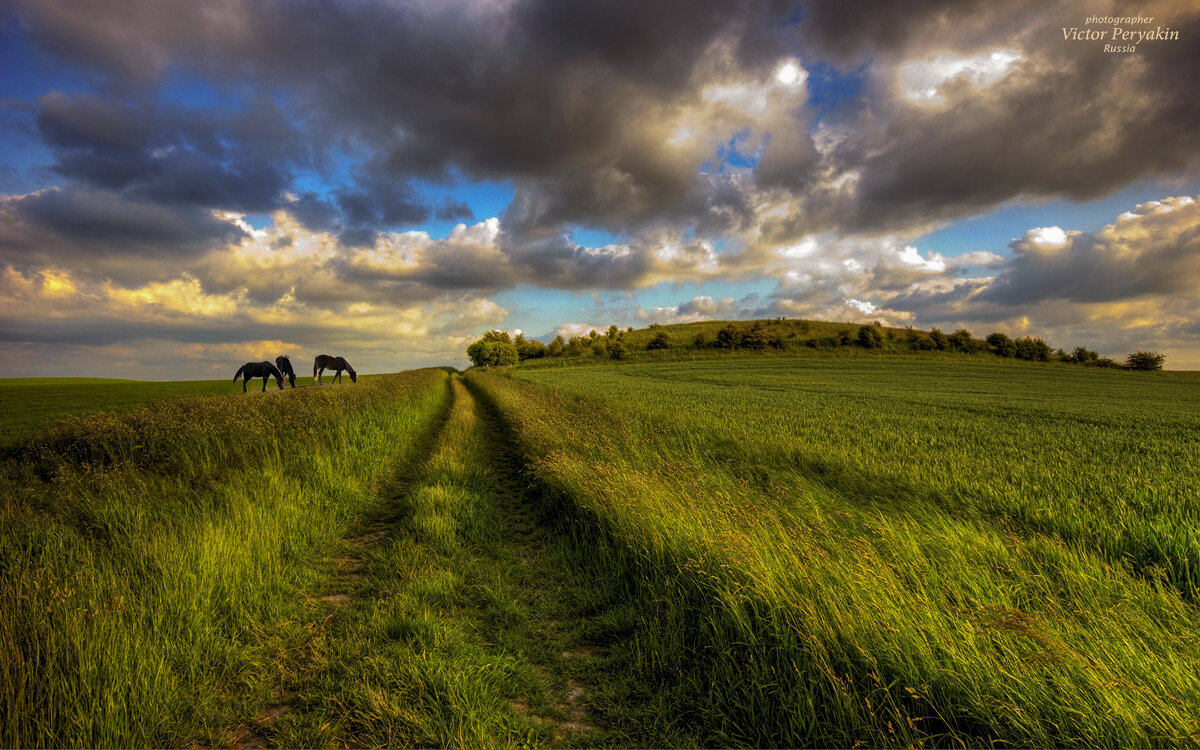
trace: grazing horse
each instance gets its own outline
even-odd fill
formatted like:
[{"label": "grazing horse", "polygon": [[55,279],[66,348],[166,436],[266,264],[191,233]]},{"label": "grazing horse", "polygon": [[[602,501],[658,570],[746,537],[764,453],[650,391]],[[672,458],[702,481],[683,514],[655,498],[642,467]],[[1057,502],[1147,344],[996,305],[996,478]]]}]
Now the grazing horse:
[{"label": "grazing horse", "polygon": [[342,357],[337,357],[322,354],[316,357],[314,364],[313,376],[317,383],[320,384],[320,376],[326,368],[335,371],[336,375],[335,379],[340,383],[341,374],[343,370],[347,371],[350,375],[352,382],[356,382],[356,372],[346,360]]},{"label": "grazing horse", "polygon": [[246,393],[246,385],[251,378],[263,377],[262,393],[265,391],[269,377],[275,377],[279,390],[283,390],[283,375],[276,366],[267,361],[261,362],[249,362],[239,368],[232,381],[236,382],[239,377],[243,377],[243,393]]},{"label": "grazing horse", "polygon": [[288,378],[290,387],[295,388],[296,375],[289,357],[285,356],[278,356],[275,361],[278,368],[282,374]]}]

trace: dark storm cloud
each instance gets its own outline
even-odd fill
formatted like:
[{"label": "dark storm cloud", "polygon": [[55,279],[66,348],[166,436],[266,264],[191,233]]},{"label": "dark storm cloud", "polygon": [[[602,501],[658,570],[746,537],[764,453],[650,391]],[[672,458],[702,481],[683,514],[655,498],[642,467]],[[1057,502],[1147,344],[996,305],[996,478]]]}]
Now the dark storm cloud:
[{"label": "dark storm cloud", "polygon": [[353,189],[343,189],[336,194],[336,203],[341,212],[342,228],[339,236],[344,245],[373,245],[377,233],[385,229],[407,226],[423,222],[429,218],[431,212],[408,183],[389,179],[385,176],[375,176],[361,179]]},{"label": "dark storm cloud", "polygon": [[239,229],[199,209],[169,208],[150,203],[127,200],[110,193],[83,189],[46,190],[0,202],[0,257],[6,260],[47,263],[68,263],[99,260],[98,254],[129,254],[150,258],[199,252],[242,235]]},{"label": "dark storm cloud", "polygon": [[[307,228],[336,232],[344,246],[371,246],[380,231],[428,220],[469,218],[460,205],[425,206],[410,186],[415,178],[451,182],[459,175],[513,181],[517,195],[504,215],[507,253],[538,282],[561,279],[575,289],[592,272],[598,284],[635,283],[654,266],[637,239],[667,228],[712,236],[745,233],[761,244],[786,244],[811,233],[908,231],[1026,197],[1090,199],[1145,177],[1177,173],[1196,163],[1200,142],[1192,133],[1200,113],[1192,82],[1200,78],[1200,13],[1188,3],[1153,3],[1153,12],[1180,32],[1183,42],[1141,46],[1133,59],[1063,42],[1058,26],[1079,24],[1092,5],[934,0],[797,4],[780,0],[558,0],[383,2],[228,0],[203,4],[157,0],[26,0],[19,11],[42,49],[102,73],[105,97],[50,95],[40,103],[38,125],[63,177],[134,200],[252,212],[288,207]],[[714,144],[702,137],[673,146],[673,118],[690,112],[695,128],[715,127],[710,85],[764,87],[784,56],[862,70],[863,90],[830,113],[801,104],[757,122],[736,124]],[[906,101],[900,80],[906,64],[946,55],[970,58],[1002,48],[1016,56],[998,80],[982,84],[965,74],[939,82],[937,103]],[[147,102],[169,70],[193,72],[220,89],[248,92],[246,108],[199,112]],[[745,127],[762,139],[755,166],[714,175],[705,172],[722,143]],[[581,248],[561,238],[565,224],[601,227],[630,238],[630,255]],[[295,188],[301,169],[330,176],[333,150],[356,161],[322,197]],[[822,141],[818,129],[840,135]]]},{"label": "dark storm cloud", "polygon": [[[1139,44],[1136,56],[1103,53],[1102,45],[1065,42],[1061,27],[1083,26],[1086,15],[1106,8],[1079,4],[1044,7],[1026,2],[986,4],[923,1],[904,3],[858,3],[811,6],[806,27],[810,43],[827,54],[856,52],[873,56],[875,76],[866,96],[848,103],[830,122],[841,120],[848,136],[828,157],[839,170],[856,170],[860,178],[854,209],[843,220],[846,229],[872,231],[971,214],[1020,197],[1096,199],[1140,178],[1180,174],[1200,158],[1200,142],[1192,136],[1193,124],[1200,121],[1200,97],[1195,97],[1193,81],[1200,77],[1200,56],[1195,45],[1183,41]],[[905,65],[920,62],[936,66],[940,59],[972,60],[973,68],[944,80],[928,102],[907,101],[901,89]],[[1138,8],[1187,39],[1200,38],[1200,10],[1193,4],[1165,2]],[[988,54],[999,50],[1017,56],[996,82],[984,84],[971,80]]]},{"label": "dark storm cloud", "polygon": [[470,221],[475,219],[474,213],[467,203],[446,197],[436,210],[435,216],[438,220],[447,221]]},{"label": "dark storm cloud", "polygon": [[[216,82],[248,78],[286,91],[316,135],[365,143],[378,167],[400,178],[418,176],[445,179],[452,167],[478,177],[530,176],[571,182],[583,205],[545,215],[548,222],[569,214],[609,223],[648,215],[690,189],[695,163],[677,163],[636,133],[638,110],[695,94],[691,77],[697,63],[717,40],[728,40],[740,65],[755,69],[768,66],[784,47],[774,24],[786,16],[789,3],[760,0],[694,0],[483,3],[439,3],[221,2],[198,11],[192,4],[110,0],[84,4],[30,0],[22,13],[43,48],[103,70],[118,88],[143,85],[171,65],[195,69]],[[615,175],[637,194],[637,203],[597,199]],[[112,164],[63,164],[83,177],[124,177]],[[275,201],[279,183],[251,173],[263,202]],[[346,208],[360,218],[372,216],[386,221],[382,211],[365,211],[360,198],[346,197]],[[364,222],[350,218],[345,229],[363,235]],[[193,174],[203,184],[219,182],[220,175]],[[218,195],[209,189],[198,191],[197,199]]]},{"label": "dark storm cloud", "polygon": [[37,124],[44,141],[57,155],[56,172],[94,187],[118,192],[126,196],[166,204],[207,207],[246,212],[267,211],[279,206],[293,169],[314,163],[312,150],[274,102],[260,97],[243,109],[208,109],[201,111],[144,103],[119,104],[89,94],[71,98],[56,91],[39,98]]}]

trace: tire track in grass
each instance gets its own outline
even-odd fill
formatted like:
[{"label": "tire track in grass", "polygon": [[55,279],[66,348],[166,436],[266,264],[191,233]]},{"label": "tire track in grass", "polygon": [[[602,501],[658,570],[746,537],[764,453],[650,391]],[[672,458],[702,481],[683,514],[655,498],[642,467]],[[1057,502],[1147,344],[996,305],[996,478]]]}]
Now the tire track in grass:
[{"label": "tire track in grass", "polygon": [[366,525],[341,559],[336,584],[313,603],[329,610],[324,634],[296,667],[309,677],[287,702],[289,708],[256,730],[263,743],[280,746],[422,746],[463,747],[598,746],[616,739],[603,729],[590,704],[598,686],[611,677],[606,653],[587,641],[587,621],[597,599],[586,578],[570,571],[553,529],[541,523],[533,499],[519,477],[518,462],[493,414],[481,406],[455,375],[451,408],[428,459],[375,521]]},{"label": "tire track in grass", "polygon": [[[318,628],[326,632],[339,607],[348,603],[355,594],[361,580],[366,548],[384,538],[396,520],[394,503],[384,501],[372,514],[356,523],[353,535],[344,540],[345,548],[332,558],[333,574],[330,584],[323,592],[306,595],[309,603],[322,609],[314,619]],[[293,673],[299,677],[291,682],[283,681],[275,690],[274,703],[253,720],[233,731],[233,747],[241,749],[269,747],[274,724],[292,712],[305,679],[301,676],[312,669],[313,650],[318,650],[325,633],[319,633],[302,653],[283,657],[281,673]],[[424,465],[437,448],[454,406],[454,388],[447,377],[445,406],[433,425],[418,443],[412,459],[390,481],[387,495],[393,498],[402,494],[419,477]]]}]

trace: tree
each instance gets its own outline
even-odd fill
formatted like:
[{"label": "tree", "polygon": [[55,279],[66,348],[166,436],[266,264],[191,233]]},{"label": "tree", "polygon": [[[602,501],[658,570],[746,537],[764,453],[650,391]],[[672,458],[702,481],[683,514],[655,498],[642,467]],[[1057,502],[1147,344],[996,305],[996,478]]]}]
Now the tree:
[{"label": "tree", "polygon": [[1010,358],[1016,356],[1016,347],[1012,339],[1005,334],[998,332],[994,332],[986,338],[986,343],[993,352],[999,356]]},{"label": "tree", "polygon": [[857,336],[857,342],[860,347],[871,349],[881,348],[883,344],[883,339],[879,326],[869,325],[864,325],[859,328]]},{"label": "tree", "polygon": [[485,333],[480,340],[481,342],[496,341],[506,343],[513,343],[513,340],[509,333],[502,331],[493,329]]},{"label": "tree", "polygon": [[929,337],[935,349],[939,351],[946,351],[950,346],[948,337],[938,328],[931,328]]},{"label": "tree", "polygon": [[1144,351],[1139,351],[1129,355],[1126,360],[1126,368],[1130,370],[1141,371],[1154,371],[1161,370],[1165,360],[1165,356],[1156,352]]},{"label": "tree", "polygon": [[1015,347],[1015,356],[1020,359],[1032,361],[1048,361],[1052,352],[1051,348],[1042,339],[1035,337],[1024,337],[1013,342]]},{"label": "tree", "polygon": [[951,349],[966,353],[973,353],[978,351],[983,343],[973,338],[970,331],[964,328],[956,331],[947,337]]},{"label": "tree", "polygon": [[520,359],[518,349],[512,342],[497,340],[489,340],[485,338],[475,342],[467,348],[467,354],[475,366],[504,366],[516,364]]},{"label": "tree", "polygon": [[718,331],[716,339],[716,344],[719,348],[730,349],[736,348],[740,342],[740,335],[736,326],[731,323]]},{"label": "tree", "polygon": [[658,331],[651,339],[648,344],[646,349],[654,350],[669,349],[671,344],[671,336],[665,331]]},{"label": "tree", "polygon": [[613,324],[607,329],[606,336],[611,340],[615,340],[619,334],[620,330],[618,326]]},{"label": "tree", "polygon": [[547,355],[555,357],[562,356],[566,345],[566,343],[561,335],[557,335],[547,347]]},{"label": "tree", "polygon": [[762,324],[756,322],[747,333],[743,335],[741,343],[746,348],[758,350],[765,349],[771,342],[770,334]]},{"label": "tree", "polygon": [[521,359],[524,360],[544,357],[547,353],[547,346],[538,340],[528,340],[523,344],[518,345],[518,351]]},{"label": "tree", "polygon": [[1088,349],[1082,346],[1078,346],[1073,349],[1071,354],[1066,356],[1066,360],[1080,364],[1095,364],[1100,360],[1097,352]]},{"label": "tree", "polygon": [[608,345],[608,354],[611,359],[616,360],[624,359],[627,352],[628,348],[624,341],[620,339],[617,339]]}]

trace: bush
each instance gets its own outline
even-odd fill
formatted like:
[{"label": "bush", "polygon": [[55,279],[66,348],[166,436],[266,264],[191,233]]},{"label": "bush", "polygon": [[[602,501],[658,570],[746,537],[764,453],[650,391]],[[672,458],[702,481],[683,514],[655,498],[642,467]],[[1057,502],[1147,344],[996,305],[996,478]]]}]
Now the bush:
[{"label": "bush", "polygon": [[1125,365],[1128,370],[1143,371],[1156,371],[1162,369],[1165,357],[1157,352],[1139,351],[1128,355]]},{"label": "bush", "polygon": [[527,340],[523,334],[518,334],[513,343],[517,348],[521,360],[545,357],[548,349],[542,342],[535,340]]},{"label": "bush", "polygon": [[1020,359],[1032,361],[1049,361],[1052,352],[1051,348],[1042,339],[1035,337],[1024,337],[1014,342],[1015,352],[1015,356]]},{"label": "bush", "polygon": [[647,345],[647,349],[652,350],[664,350],[670,348],[671,338],[667,332],[663,331],[658,331],[651,339]]},{"label": "bush", "polygon": [[948,337],[938,328],[935,327],[930,330],[930,334],[929,338],[932,343],[934,348],[939,351],[945,351],[949,349],[950,345]]},{"label": "bush", "polygon": [[1016,356],[1016,345],[1009,336],[999,332],[994,332],[986,338],[986,343],[991,350],[999,356],[1010,358]]},{"label": "bush", "polygon": [[697,349],[702,349],[708,347],[708,340],[704,333],[697,333],[693,341],[693,347]]},{"label": "bush", "polygon": [[871,349],[881,348],[883,344],[883,337],[878,326],[870,325],[865,325],[859,328],[857,336],[857,342],[860,347]]},{"label": "bush", "polygon": [[624,359],[628,349],[626,344],[623,340],[617,339],[608,345],[608,354],[611,359],[616,360]]},{"label": "bush", "polygon": [[740,333],[735,325],[729,324],[717,332],[716,343],[716,347],[727,349],[733,349],[737,347],[740,342]]},{"label": "bush", "polygon": [[1068,361],[1080,364],[1093,364],[1099,361],[1098,353],[1081,346],[1076,346],[1071,353],[1064,358]]},{"label": "bush", "polygon": [[854,341],[854,337],[849,329],[841,329],[837,335],[837,343],[841,346],[850,346]]},{"label": "bush", "polygon": [[755,323],[748,332],[744,334],[741,341],[741,345],[749,349],[758,350],[765,349],[771,342],[771,338],[769,333],[765,327],[759,323]]},{"label": "bush", "polygon": [[985,346],[984,342],[974,338],[969,330],[964,328],[956,331],[947,337],[951,349],[965,353],[975,353],[981,351]]}]

